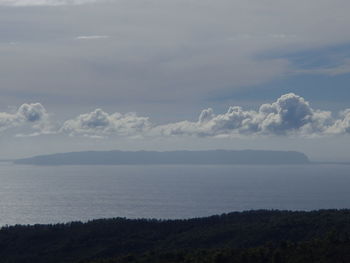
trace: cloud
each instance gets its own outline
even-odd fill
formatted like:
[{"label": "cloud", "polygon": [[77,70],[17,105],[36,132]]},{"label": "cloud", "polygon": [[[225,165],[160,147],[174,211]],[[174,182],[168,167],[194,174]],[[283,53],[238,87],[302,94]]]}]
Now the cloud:
[{"label": "cloud", "polygon": [[303,98],[297,95],[292,93],[281,96],[276,102],[270,104],[265,104],[260,107],[258,114],[258,121],[259,132],[277,134],[286,134],[292,132],[319,133],[324,131],[327,124],[331,123],[331,113],[326,111],[315,110],[311,108],[308,102]]},{"label": "cloud", "polygon": [[24,6],[53,6],[72,5],[78,5],[92,3],[99,2],[103,2],[100,0],[0,0],[0,5],[11,6],[19,6],[17,7]]},{"label": "cloud", "polygon": [[87,114],[83,114],[74,119],[66,121],[62,127],[62,131],[71,135],[98,136],[104,135],[109,136],[117,135],[130,136],[138,135],[155,137],[160,136],[191,136],[202,137],[273,136],[300,136],[305,137],[346,134],[350,133],[350,109],[341,113],[338,119],[333,119],[331,111],[317,110],[313,109],[308,102],[304,98],[293,93],[284,94],[274,102],[269,104],[262,104],[258,110],[245,110],[241,107],[235,106],[231,106],[226,113],[216,115],[211,108],[206,109],[201,112],[197,121],[188,121],[188,120],[160,125],[155,125],[150,122],[148,117],[140,117],[133,113],[124,115],[119,113],[109,114],[99,109]]},{"label": "cloud", "polygon": [[1,112],[0,115],[0,130],[2,131],[7,129],[11,127],[17,126],[18,124],[18,116],[15,114],[11,114],[3,112]]},{"label": "cloud", "polygon": [[340,119],[336,120],[334,124],[327,130],[328,133],[333,134],[346,134],[344,133],[350,134],[350,109],[346,109],[340,113]]},{"label": "cloud", "polygon": [[164,124],[154,124],[145,116],[140,116],[135,113],[108,113],[98,108],[91,112],[82,114],[74,118],[66,120],[63,124],[53,127],[46,110],[40,103],[22,104],[15,113],[0,112],[0,132],[11,128],[28,127],[35,132],[29,133],[17,133],[17,136],[31,136],[50,133],[59,133],[65,135],[98,138],[119,137],[180,137],[187,136],[207,138],[252,137],[318,137],[350,134],[350,108],[340,112],[337,117],[333,117],[331,112],[312,108],[309,102],[302,97],[293,93],[289,93],[282,96],[273,102],[260,105],[257,110],[246,110],[238,106],[230,106],[226,112],[221,114],[215,114],[212,108],[204,109],[200,114],[197,121],[186,120]]},{"label": "cloud", "polygon": [[68,120],[64,123],[60,131],[71,135],[96,136],[101,136],[114,134],[119,135],[128,135],[141,134],[147,131],[151,128],[151,123],[147,117],[140,117],[133,113],[124,114],[119,113],[109,114],[100,109],[97,109],[92,112],[80,115],[74,119]]},{"label": "cloud", "polygon": [[[327,0],[318,0],[302,1],[290,3],[286,1],[231,1],[223,0],[213,1],[157,0],[127,1],[119,0],[111,1],[107,4],[79,5],[83,3],[105,1],[61,0],[0,0],[1,4],[20,5],[52,5],[73,4],[77,5],[67,8],[47,8],[43,11],[36,8],[0,8],[0,22],[6,29],[2,35],[3,42],[20,42],[22,44],[4,48],[0,65],[2,80],[2,89],[16,98],[23,99],[24,94],[33,94],[51,103],[69,97],[72,102],[68,107],[77,103],[86,107],[94,101],[101,105],[111,106],[115,103],[133,104],[133,110],[140,111],[143,104],[158,101],[167,101],[180,102],[189,108],[194,101],[201,101],[224,96],[226,94],[238,94],[247,88],[256,89],[270,81],[288,76],[298,70],[298,65],[293,65],[287,54],[294,54],[301,51],[318,50],[350,41],[350,36],[340,32],[347,32],[350,19],[346,11],[350,9],[350,2],[335,0],[330,6]],[[117,36],[104,41],[87,41],[105,36]],[[348,72],[348,67],[326,73]],[[325,62],[319,67],[330,70]],[[90,43],[82,46],[83,40]],[[77,37],[82,41],[72,41]],[[41,78],[32,78],[38,74]],[[96,92],[97,85],[101,92]],[[317,12],[313,9],[317,4]]]},{"label": "cloud", "polygon": [[331,112],[328,111],[314,110],[305,99],[293,93],[289,93],[282,96],[272,103],[261,105],[258,111],[250,110],[244,110],[240,107],[236,106],[230,107],[226,113],[217,115],[214,114],[212,109],[207,109],[202,111],[197,122],[184,121],[160,126],[154,128],[160,133],[166,135],[184,135],[207,136],[214,136],[218,137],[222,136],[253,135],[307,135],[324,134],[334,125],[334,121],[331,116]]},{"label": "cloud", "polygon": [[17,114],[20,116],[26,121],[30,122],[34,122],[41,121],[47,117],[47,113],[45,108],[39,103],[34,103],[32,104],[24,104],[19,107]]},{"label": "cloud", "polygon": [[16,112],[12,113],[0,112],[0,132],[11,128],[28,125],[32,128],[43,132],[48,131],[48,125],[49,121],[48,118],[48,114],[45,108],[39,103],[33,103],[29,104],[24,104],[20,106]]},{"label": "cloud", "polygon": [[110,38],[110,36],[104,35],[90,35],[88,36],[80,36],[76,37],[76,40],[93,40],[106,39]]},{"label": "cloud", "polygon": [[309,69],[295,70],[295,73],[298,74],[310,74],[321,75],[336,76],[340,75],[349,74],[350,72],[350,59],[339,60],[339,64],[332,67],[316,68]]}]

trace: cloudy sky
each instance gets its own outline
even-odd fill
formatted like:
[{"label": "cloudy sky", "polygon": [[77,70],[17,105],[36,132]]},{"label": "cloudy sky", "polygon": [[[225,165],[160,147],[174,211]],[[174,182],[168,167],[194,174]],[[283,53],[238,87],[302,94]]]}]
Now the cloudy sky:
[{"label": "cloudy sky", "polygon": [[282,1],[278,0],[56,0],[0,0],[0,158],[10,158],[64,151],[117,149],[130,150],[149,149],[160,150],[183,149],[270,149],[303,151],[315,160],[331,160],[350,161],[350,150],[348,144],[350,137],[350,34],[348,34],[350,2],[343,0]]}]

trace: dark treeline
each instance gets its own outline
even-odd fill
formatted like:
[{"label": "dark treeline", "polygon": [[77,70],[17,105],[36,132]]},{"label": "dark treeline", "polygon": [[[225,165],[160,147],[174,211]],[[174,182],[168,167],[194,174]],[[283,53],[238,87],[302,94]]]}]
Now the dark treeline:
[{"label": "dark treeline", "polygon": [[151,251],[141,255],[132,254],[106,259],[101,259],[86,261],[81,261],[78,263],[317,263],[346,263],[350,262],[350,243],[349,239],[343,239],[339,236],[331,234],[323,239],[315,239],[311,241],[294,243],[292,242],[285,242],[275,245],[268,243],[264,245],[252,248],[229,248],[180,250],[164,252],[156,251]]},{"label": "dark treeline", "polygon": [[309,212],[272,211],[261,210],[261,211],[238,212],[202,218],[183,220],[148,220],[144,219],[134,220],[121,218],[96,220],[85,223],[76,222],[65,224],[24,226],[19,225],[3,227],[0,231],[0,258],[2,263],[17,262],[25,263],[56,262],[87,262],[92,263],[123,262],[218,262],[350,262],[350,210],[324,210]]}]

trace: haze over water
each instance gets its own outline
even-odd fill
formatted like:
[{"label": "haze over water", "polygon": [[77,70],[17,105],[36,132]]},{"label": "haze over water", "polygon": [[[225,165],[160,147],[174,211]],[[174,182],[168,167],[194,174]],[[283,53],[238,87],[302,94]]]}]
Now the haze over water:
[{"label": "haze over water", "polygon": [[0,167],[0,225],[52,223],[111,217],[146,218],[185,218],[206,216],[228,212],[255,209],[272,209],[307,210],[350,207],[350,193],[348,189],[350,182],[350,165],[300,165],[254,166],[231,165],[220,166],[168,165],[152,166],[71,166],[45,167],[18,165],[3,163]]}]

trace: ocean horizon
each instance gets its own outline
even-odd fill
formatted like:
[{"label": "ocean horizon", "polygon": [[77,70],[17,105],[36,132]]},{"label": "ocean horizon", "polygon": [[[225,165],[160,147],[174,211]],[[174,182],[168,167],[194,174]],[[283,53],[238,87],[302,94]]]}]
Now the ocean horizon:
[{"label": "ocean horizon", "polygon": [[130,165],[114,166],[110,165],[56,166],[43,166],[19,165],[3,162],[0,166],[0,225],[61,223],[73,221],[87,221],[93,219],[118,217],[139,218],[176,219],[200,217],[237,211],[264,209],[293,210],[341,209],[350,207],[350,193],[347,188],[350,183],[350,166],[333,164],[303,165],[158,165]]}]

